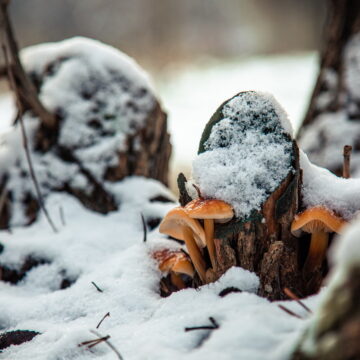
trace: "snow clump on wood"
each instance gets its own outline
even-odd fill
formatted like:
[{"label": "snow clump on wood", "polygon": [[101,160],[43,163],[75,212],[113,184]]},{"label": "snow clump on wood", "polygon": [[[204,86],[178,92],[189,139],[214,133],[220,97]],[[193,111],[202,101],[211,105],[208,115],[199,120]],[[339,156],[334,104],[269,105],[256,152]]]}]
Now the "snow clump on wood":
[{"label": "snow clump on wood", "polygon": [[235,210],[236,216],[241,218],[249,216],[251,212],[260,210],[262,205],[293,169],[294,153],[292,138],[292,128],[285,112],[271,95],[258,92],[245,92],[237,95],[222,105],[215,115],[220,119],[213,124],[209,136],[202,139],[204,150],[193,162],[193,176],[204,197],[220,199],[231,204]]}]

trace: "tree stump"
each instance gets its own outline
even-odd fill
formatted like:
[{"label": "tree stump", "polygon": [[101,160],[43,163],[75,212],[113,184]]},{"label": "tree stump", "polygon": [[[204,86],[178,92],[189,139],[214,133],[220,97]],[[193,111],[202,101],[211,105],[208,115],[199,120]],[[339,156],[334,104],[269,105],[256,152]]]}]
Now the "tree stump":
[{"label": "tree stump", "polygon": [[345,144],[353,146],[352,167],[353,172],[357,177],[360,173],[360,98],[359,75],[360,59],[359,55],[360,49],[360,3],[355,0],[328,0],[328,7],[329,15],[324,31],[325,37],[320,62],[320,71],[318,77],[302,127],[299,134],[300,144],[302,148],[308,155],[311,161],[332,171],[341,177],[342,171],[342,150]]},{"label": "tree stump", "polygon": [[[38,93],[39,97],[46,109],[56,116],[56,126],[51,128],[35,115],[28,103],[23,103],[23,121],[25,125],[33,165],[43,198],[54,192],[65,192],[76,197],[89,209],[103,213],[116,210],[120,204],[113,185],[127,176],[135,175],[153,178],[167,184],[168,164],[171,151],[166,117],[143,71],[126,55],[115,49],[96,41],[83,38],[75,38],[58,43],[40,45],[24,50],[22,54],[23,64]],[[16,120],[12,133],[2,135],[0,153],[2,167],[0,173],[0,228],[29,224],[36,219],[39,209],[38,199],[34,190],[23,148],[20,122]]]},{"label": "tree stump", "polygon": [[216,198],[230,203],[235,211],[235,218],[226,224],[215,223],[216,278],[220,276],[231,266],[240,266],[258,274],[261,282],[260,294],[272,300],[284,298],[282,288],[287,287],[299,294],[306,295],[306,291],[302,277],[299,261],[299,241],[291,233],[290,229],[293,218],[298,209],[300,182],[299,155],[296,141],[292,139],[287,118],[276,101],[270,95],[253,92],[243,92],[222,104],[206,126],[200,144],[198,157],[193,164],[193,177],[200,190],[202,196],[206,198]]}]

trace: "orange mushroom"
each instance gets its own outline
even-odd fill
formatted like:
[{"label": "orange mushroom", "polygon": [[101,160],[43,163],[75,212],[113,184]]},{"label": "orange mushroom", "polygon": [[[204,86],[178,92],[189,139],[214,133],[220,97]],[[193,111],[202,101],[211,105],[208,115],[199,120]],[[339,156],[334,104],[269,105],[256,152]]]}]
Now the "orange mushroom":
[{"label": "orange mushroom", "polygon": [[204,220],[204,225],[206,244],[208,249],[211,262],[213,269],[216,269],[215,251],[214,236],[214,220],[221,222],[227,222],[233,218],[234,214],[232,207],[227,203],[223,201],[214,199],[208,199],[198,198],[190,202],[185,206],[185,210],[191,218]]},{"label": "orange mushroom", "polygon": [[184,274],[189,276],[192,278],[194,275],[194,269],[190,260],[184,252],[180,251],[173,251],[166,249],[157,251],[152,254],[153,258],[159,263],[159,270],[163,272],[170,273],[171,282],[179,289],[182,289],[186,287],[183,280],[179,274]]},{"label": "orange mushroom", "polygon": [[171,236],[177,239],[185,241],[185,244],[188,250],[189,255],[202,282],[205,283],[206,277],[205,278],[206,268],[205,263],[201,253],[200,249],[206,245],[205,238],[205,234],[203,229],[197,220],[189,217],[183,207],[176,207],[169,212],[162,221],[159,228],[160,232]]},{"label": "orange mushroom", "polygon": [[307,270],[312,270],[315,268],[320,266],[325,256],[328,243],[328,236],[329,232],[334,232],[339,233],[344,225],[348,223],[345,220],[333,213],[333,212],[322,206],[317,206],[308,209],[296,215],[294,221],[292,222],[291,229],[292,233],[297,236],[301,231],[311,233],[311,240],[308,255],[304,267]]}]

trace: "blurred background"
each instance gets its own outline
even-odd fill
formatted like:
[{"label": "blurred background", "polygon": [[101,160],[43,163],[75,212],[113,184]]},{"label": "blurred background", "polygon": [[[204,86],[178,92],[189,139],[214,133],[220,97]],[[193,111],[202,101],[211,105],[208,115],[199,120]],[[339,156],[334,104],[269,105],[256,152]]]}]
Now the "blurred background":
[{"label": "blurred background", "polygon": [[[23,47],[43,42],[56,41],[78,35],[94,38],[114,46],[136,59],[151,74],[162,103],[169,116],[169,127],[174,147],[171,168],[173,178],[180,170],[190,175],[191,161],[195,154],[203,127],[220,103],[240,91],[252,89],[272,92],[289,114],[295,128],[299,126],[316,78],[318,67],[318,50],[321,46],[322,30],[326,13],[325,0],[171,0],[65,0],[59,1],[37,0],[12,0],[10,11],[19,45]],[[4,126],[11,113],[11,106],[7,98],[2,98],[0,106]]]}]

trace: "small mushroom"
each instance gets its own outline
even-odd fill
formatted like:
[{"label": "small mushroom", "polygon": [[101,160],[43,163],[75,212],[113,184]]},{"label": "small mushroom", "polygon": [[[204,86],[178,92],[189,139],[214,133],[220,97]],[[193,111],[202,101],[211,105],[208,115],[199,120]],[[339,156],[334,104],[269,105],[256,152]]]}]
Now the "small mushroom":
[{"label": "small mushroom", "polygon": [[227,203],[221,200],[212,199],[208,199],[198,198],[190,202],[185,206],[185,210],[191,218],[204,220],[204,228],[205,232],[206,244],[208,249],[211,262],[213,269],[216,269],[215,251],[214,236],[214,220],[224,223],[232,219],[234,214],[232,207]]},{"label": "small mushroom", "polygon": [[199,247],[203,248],[206,244],[205,239],[205,234],[203,229],[197,220],[189,217],[183,207],[176,207],[169,212],[162,221],[159,228],[160,232],[171,236],[179,240],[183,240],[188,250],[189,255],[202,282],[205,283],[206,278],[205,275],[206,269],[205,262],[200,251]]},{"label": "small mushroom", "polygon": [[194,274],[194,269],[192,265],[191,261],[185,253],[181,251],[171,251],[167,249],[157,251],[152,254],[153,258],[159,263],[159,270],[163,272],[170,273],[170,277],[171,281],[178,289],[182,289],[186,287],[184,282],[180,275],[180,274],[184,274],[193,278]]},{"label": "small mushroom", "polygon": [[339,233],[343,227],[347,222],[328,209],[322,206],[317,206],[308,209],[296,215],[294,220],[291,226],[291,230],[294,235],[298,236],[301,230],[306,232],[311,233],[311,240],[308,255],[304,267],[307,270],[312,270],[320,266],[325,256],[328,243],[328,236],[329,232],[334,232]]},{"label": "small mushroom", "polygon": [[157,251],[153,253],[153,258],[159,262],[159,270],[163,272],[173,272],[187,275],[193,278],[194,274],[194,269],[190,260],[186,254],[182,251],[171,251],[167,249]]}]

